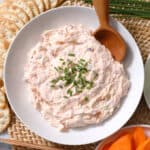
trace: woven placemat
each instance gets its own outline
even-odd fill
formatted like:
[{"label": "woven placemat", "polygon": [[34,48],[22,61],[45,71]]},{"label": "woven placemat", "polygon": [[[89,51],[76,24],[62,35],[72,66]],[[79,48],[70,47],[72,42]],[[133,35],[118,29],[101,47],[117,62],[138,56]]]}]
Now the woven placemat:
[{"label": "woven placemat", "polygon": [[[139,48],[140,48],[143,59],[144,63],[147,57],[150,52],[150,20],[145,20],[145,19],[129,17],[124,15],[113,15],[114,19],[115,18],[123,24],[129,31],[133,36],[138,44]],[[97,143],[89,144],[91,145],[75,146],[68,146],[56,144],[51,142],[47,141],[44,139],[31,132],[30,130],[25,127],[23,123],[21,123],[19,119],[14,115],[13,115],[11,124],[9,128],[8,129],[8,134],[9,134],[11,138],[17,139],[17,140],[31,143],[35,144],[53,146],[58,148],[62,148],[64,150],[94,150],[97,145]],[[140,123],[145,124],[150,124],[150,114],[145,102],[144,97],[142,97],[142,99],[138,107],[138,108],[132,117],[127,124],[136,124]],[[91,5],[87,4],[80,0],[67,0],[61,5],[78,5],[87,6],[91,7]],[[16,147],[13,148],[16,150],[31,150],[31,149]]]}]

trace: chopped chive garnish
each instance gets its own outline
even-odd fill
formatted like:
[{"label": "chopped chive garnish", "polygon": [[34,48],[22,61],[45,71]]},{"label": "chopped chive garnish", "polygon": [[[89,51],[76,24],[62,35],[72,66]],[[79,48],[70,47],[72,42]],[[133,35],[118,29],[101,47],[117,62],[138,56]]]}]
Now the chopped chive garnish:
[{"label": "chopped chive garnish", "polygon": [[72,96],[72,90],[70,89],[68,89],[67,92],[68,95]]},{"label": "chopped chive garnish", "polygon": [[63,97],[67,99],[69,97],[65,96]]},{"label": "chopped chive garnish", "polygon": [[98,73],[96,71],[92,72],[94,73],[93,78],[94,79],[96,79],[98,77]]},{"label": "chopped chive garnish", "polygon": [[76,55],[72,53],[69,53],[68,56],[70,56],[74,57]]},{"label": "chopped chive garnish", "polygon": [[82,89],[76,89],[77,94],[78,93],[81,93],[82,91]]},{"label": "chopped chive garnish", "polygon": [[[67,86],[71,87],[66,91],[67,96],[64,96],[64,98],[68,98],[68,96],[72,96],[83,92],[86,89],[91,89],[93,87],[95,78],[97,77],[94,77],[99,75],[95,72],[93,72],[94,74],[93,73],[94,78],[93,81],[87,80],[86,77],[86,76],[89,71],[87,68],[90,62],[85,60],[86,59],[80,59],[76,62],[70,59],[65,60],[62,58],[60,58],[60,61],[62,61],[62,64],[60,66],[54,67],[58,74],[58,75],[55,79],[51,80],[52,85],[50,86],[52,87],[56,87],[60,88],[69,87]],[[75,54],[71,53],[69,53],[68,56],[75,56]],[[60,80],[62,82],[61,86],[57,84]]]},{"label": "chopped chive garnish", "polygon": [[63,61],[65,60],[61,58],[58,60]]},{"label": "chopped chive garnish", "polygon": [[52,85],[50,86],[54,88],[55,86],[56,85]]},{"label": "chopped chive garnish", "polygon": [[89,100],[88,97],[85,97],[84,100],[85,101],[87,102]]},{"label": "chopped chive garnish", "polygon": [[86,60],[81,58],[79,61],[83,61],[86,62]]},{"label": "chopped chive garnish", "polygon": [[56,67],[53,68],[57,71],[58,71],[58,68]]},{"label": "chopped chive garnish", "polygon": [[93,82],[88,82],[87,85],[87,89],[91,89],[93,86]]},{"label": "chopped chive garnish", "polygon": [[51,83],[56,84],[58,81],[58,79],[55,79],[51,80]]}]

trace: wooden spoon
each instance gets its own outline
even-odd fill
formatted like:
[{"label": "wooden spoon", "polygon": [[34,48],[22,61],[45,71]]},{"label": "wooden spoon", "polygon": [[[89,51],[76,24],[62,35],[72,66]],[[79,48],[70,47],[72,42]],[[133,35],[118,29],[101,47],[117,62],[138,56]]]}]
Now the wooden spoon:
[{"label": "wooden spoon", "polygon": [[94,34],[95,38],[99,41],[109,49],[113,57],[118,61],[122,61],[124,59],[126,52],[126,46],[124,41],[118,32],[115,31],[109,24],[109,15],[108,7],[109,3],[108,0],[93,0],[93,3],[100,23],[100,27],[98,28]]}]

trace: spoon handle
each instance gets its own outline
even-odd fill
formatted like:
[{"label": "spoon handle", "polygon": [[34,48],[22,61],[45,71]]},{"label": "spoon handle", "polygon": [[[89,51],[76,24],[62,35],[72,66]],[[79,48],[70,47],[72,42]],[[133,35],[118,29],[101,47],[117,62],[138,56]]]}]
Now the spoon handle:
[{"label": "spoon handle", "polygon": [[108,26],[108,22],[109,20],[108,18],[109,14],[108,16],[109,12],[109,8],[108,4],[109,6],[109,1],[107,0],[93,0],[93,4],[97,14],[99,21],[101,25],[101,27],[105,27]]}]

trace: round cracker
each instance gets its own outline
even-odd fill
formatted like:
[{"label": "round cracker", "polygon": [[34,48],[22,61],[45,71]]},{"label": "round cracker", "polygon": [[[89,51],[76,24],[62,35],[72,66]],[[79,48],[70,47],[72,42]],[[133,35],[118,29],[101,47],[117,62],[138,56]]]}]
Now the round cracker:
[{"label": "round cracker", "polygon": [[0,89],[0,110],[5,108],[6,104],[6,99],[4,94]]},{"label": "round cracker", "polygon": [[0,88],[4,87],[3,86],[3,76],[2,78],[3,74],[3,67],[6,53],[9,46],[9,42],[6,41],[5,38],[0,37]]},{"label": "round cracker", "polygon": [[10,44],[12,42],[16,35],[16,32],[13,32],[10,28],[3,26],[5,25],[0,25],[0,37],[6,38],[4,39],[7,40]]},{"label": "round cracker", "polygon": [[63,3],[65,0],[58,0],[57,6]]},{"label": "round cracker", "polygon": [[48,0],[43,0],[44,4],[46,10],[49,10],[51,7],[50,1]]},{"label": "round cracker", "polygon": [[4,90],[3,89],[4,85],[3,80],[3,69],[4,68],[0,67],[0,89],[1,87],[3,92]]},{"label": "round cracker", "polygon": [[9,42],[3,37],[0,37],[0,49],[2,49],[7,50],[9,46]]},{"label": "round cracker", "polygon": [[7,103],[6,98],[3,92],[0,90],[0,133],[2,133],[6,128],[7,130],[7,128],[9,124],[11,119],[10,110],[10,109]]},{"label": "round cracker", "polygon": [[22,28],[24,26],[24,22],[14,13],[9,12],[5,11],[5,12],[0,10],[0,16],[4,18],[8,19],[15,22],[16,25],[20,28]]},{"label": "round cracker", "polygon": [[25,23],[29,21],[29,16],[20,8],[16,6],[11,4],[11,3],[8,2],[6,3],[7,2],[0,4],[0,10],[3,11],[1,10],[6,11],[13,13],[15,13],[19,18],[23,20],[24,24]]},{"label": "round cracker", "polygon": [[34,15],[35,16],[39,15],[40,12],[39,9],[36,4],[34,0],[26,0],[27,3],[30,7]]},{"label": "round cracker", "polygon": [[0,17],[0,25],[3,25],[9,28],[11,28],[11,30],[14,30],[12,31],[17,32],[19,29],[15,23],[15,22],[12,21],[8,19]]},{"label": "round cracker", "polygon": [[55,8],[58,4],[58,0],[50,0],[51,6],[53,8]]},{"label": "round cracker", "polygon": [[[9,43],[5,38],[1,37],[0,38],[0,68],[2,69],[4,65],[5,57],[6,56],[8,47],[9,47]],[[0,77],[1,77],[1,76],[0,75]]]},{"label": "round cracker", "polygon": [[40,10],[36,2],[36,0],[31,0],[35,2],[34,3],[36,6],[39,12],[40,15]]},{"label": "round cracker", "polygon": [[3,93],[6,93],[6,91],[3,85],[0,89]]},{"label": "round cracker", "polygon": [[5,103],[6,101],[6,99],[4,94],[0,89],[0,103]]},{"label": "round cracker", "polygon": [[7,52],[6,50],[0,48],[0,68],[2,68],[3,70],[4,64],[4,63]]},{"label": "round cracker", "polygon": [[[8,31],[6,32],[8,33],[4,33],[0,28],[0,38],[5,38],[3,39],[9,40],[7,41],[11,43],[15,37],[16,36],[12,35],[12,33]],[[0,26],[1,28],[1,24]]]},{"label": "round cracker", "polygon": [[43,0],[35,0],[36,3],[40,11],[40,13],[44,12],[44,5]]},{"label": "round cracker", "polygon": [[11,2],[13,6],[14,5],[15,5],[21,8],[27,13],[31,20],[33,17],[33,13],[31,9],[26,2],[26,0],[6,0],[6,2]]}]

